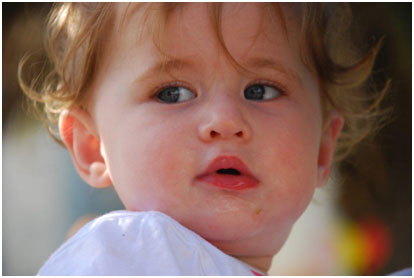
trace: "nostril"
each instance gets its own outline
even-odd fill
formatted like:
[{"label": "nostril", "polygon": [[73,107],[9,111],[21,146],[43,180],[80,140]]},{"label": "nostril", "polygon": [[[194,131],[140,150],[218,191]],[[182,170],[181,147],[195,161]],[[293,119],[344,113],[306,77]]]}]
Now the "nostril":
[{"label": "nostril", "polygon": [[[221,134],[215,131],[216,130],[211,130],[210,133],[211,138],[214,138],[220,135]],[[244,135],[243,131],[240,131],[234,134],[238,137],[243,137]]]},{"label": "nostril", "polygon": [[215,138],[218,134],[216,131],[212,130],[210,133],[212,138]]}]

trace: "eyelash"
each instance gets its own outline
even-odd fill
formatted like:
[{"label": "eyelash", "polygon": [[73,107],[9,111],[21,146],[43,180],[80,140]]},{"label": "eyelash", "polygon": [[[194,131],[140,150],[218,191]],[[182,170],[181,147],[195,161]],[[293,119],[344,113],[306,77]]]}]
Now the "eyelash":
[{"label": "eyelash", "polygon": [[[189,86],[185,82],[181,81],[171,81],[158,86],[154,89],[153,89],[151,94],[153,99],[157,99],[157,95],[162,91],[168,88],[173,87],[182,87],[187,89],[194,93],[196,95],[197,95],[196,90]],[[262,79],[257,79],[259,80],[254,80],[254,81],[247,84],[244,89],[256,84],[273,87],[278,90],[280,91],[281,95],[285,95],[287,94],[287,90],[285,86],[284,86],[278,82],[271,81]]]},{"label": "eyelash", "polygon": [[287,90],[285,86],[278,82],[266,80],[264,79],[253,80],[255,81],[248,83],[245,87],[245,88],[249,88],[248,87],[256,84],[273,87],[278,90],[280,91],[281,95],[285,95],[287,94]]},{"label": "eyelash", "polygon": [[151,94],[153,98],[156,98],[159,93],[164,90],[171,87],[182,87],[187,89],[196,94],[196,90],[192,88],[193,87],[186,85],[188,84],[182,81],[170,81],[172,82],[163,83],[162,85],[158,86],[157,86],[153,89]]}]

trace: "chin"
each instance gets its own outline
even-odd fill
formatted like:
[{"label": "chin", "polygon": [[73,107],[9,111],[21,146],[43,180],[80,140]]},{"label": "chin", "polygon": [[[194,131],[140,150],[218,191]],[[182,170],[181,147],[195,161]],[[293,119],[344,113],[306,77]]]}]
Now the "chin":
[{"label": "chin", "polygon": [[280,250],[287,239],[291,231],[292,225],[291,221],[272,221],[264,215],[254,213],[249,215],[238,213],[227,213],[223,215],[212,215],[204,218],[200,217],[199,220],[192,223],[182,223],[188,228],[192,230],[208,241],[219,249],[228,254],[234,256],[272,256]]},{"label": "chin", "polygon": [[244,213],[236,212],[228,212],[224,213],[215,213],[198,218],[188,224],[184,223],[184,225],[209,241],[220,242],[227,242],[244,240],[244,239],[252,237],[257,234],[262,230],[262,226],[263,219],[255,213],[248,215]]}]

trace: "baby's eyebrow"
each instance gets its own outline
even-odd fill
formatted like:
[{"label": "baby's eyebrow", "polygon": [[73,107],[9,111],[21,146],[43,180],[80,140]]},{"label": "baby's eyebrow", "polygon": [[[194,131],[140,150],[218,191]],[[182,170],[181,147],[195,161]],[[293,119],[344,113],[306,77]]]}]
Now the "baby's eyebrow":
[{"label": "baby's eyebrow", "polygon": [[249,69],[251,68],[254,69],[268,68],[284,74],[294,81],[298,83],[301,87],[303,87],[303,83],[299,75],[293,70],[285,66],[282,62],[275,60],[271,58],[263,57],[252,57],[248,59],[246,64]]},{"label": "baby's eyebrow", "polygon": [[[179,70],[188,69],[195,71],[197,67],[194,59],[188,58],[178,58],[174,59],[166,60],[161,60],[157,62],[147,70],[134,81],[134,84],[136,84],[146,80],[163,73],[170,73],[175,70]],[[271,58],[263,57],[252,57],[247,59],[246,65],[248,69],[258,70],[259,69],[267,68],[283,74],[297,83],[302,87],[304,86],[300,77],[296,72],[285,66],[282,62],[275,60]]]},{"label": "baby's eyebrow", "polygon": [[148,69],[134,81],[134,83],[138,83],[144,81],[144,80],[153,78],[158,75],[156,74],[165,73],[169,73],[175,70],[191,69],[194,70],[196,69],[196,66],[194,62],[190,59],[186,58],[181,58],[183,59],[178,59],[162,60],[157,62],[152,66]]}]

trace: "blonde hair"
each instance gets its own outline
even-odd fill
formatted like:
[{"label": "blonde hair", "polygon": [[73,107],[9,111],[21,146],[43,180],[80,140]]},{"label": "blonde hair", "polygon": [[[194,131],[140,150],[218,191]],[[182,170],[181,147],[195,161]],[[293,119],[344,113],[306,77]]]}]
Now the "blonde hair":
[{"label": "blonde hair", "polygon": [[[380,105],[390,84],[388,80],[382,90],[377,90],[369,83],[375,59],[383,40],[378,41],[364,56],[360,54],[351,39],[349,31],[351,16],[349,4],[331,3],[303,3],[296,6],[301,24],[301,52],[303,63],[316,71],[320,88],[323,113],[335,108],[345,119],[344,128],[338,139],[336,158],[340,160],[350,153],[355,145],[376,132],[382,127],[388,118],[389,112]],[[54,6],[49,16],[45,41],[50,63],[48,69],[35,76],[28,85],[23,76],[28,57],[23,58],[19,66],[19,83],[24,92],[36,107],[54,139],[61,143],[53,129],[61,112],[65,109],[82,104],[87,90],[93,81],[110,32],[115,19],[113,3],[61,3]],[[146,8],[144,15],[150,13],[154,42],[162,52],[161,37],[169,16],[176,8],[184,4],[170,3],[154,3],[150,4],[135,4],[131,10],[129,5],[126,14],[134,13],[137,9]],[[238,69],[244,69],[232,56],[226,47],[221,31],[221,19],[222,3],[208,3],[210,16],[218,39],[224,52]],[[287,30],[282,10],[278,4],[267,3],[266,7],[280,17],[282,26]]]}]

